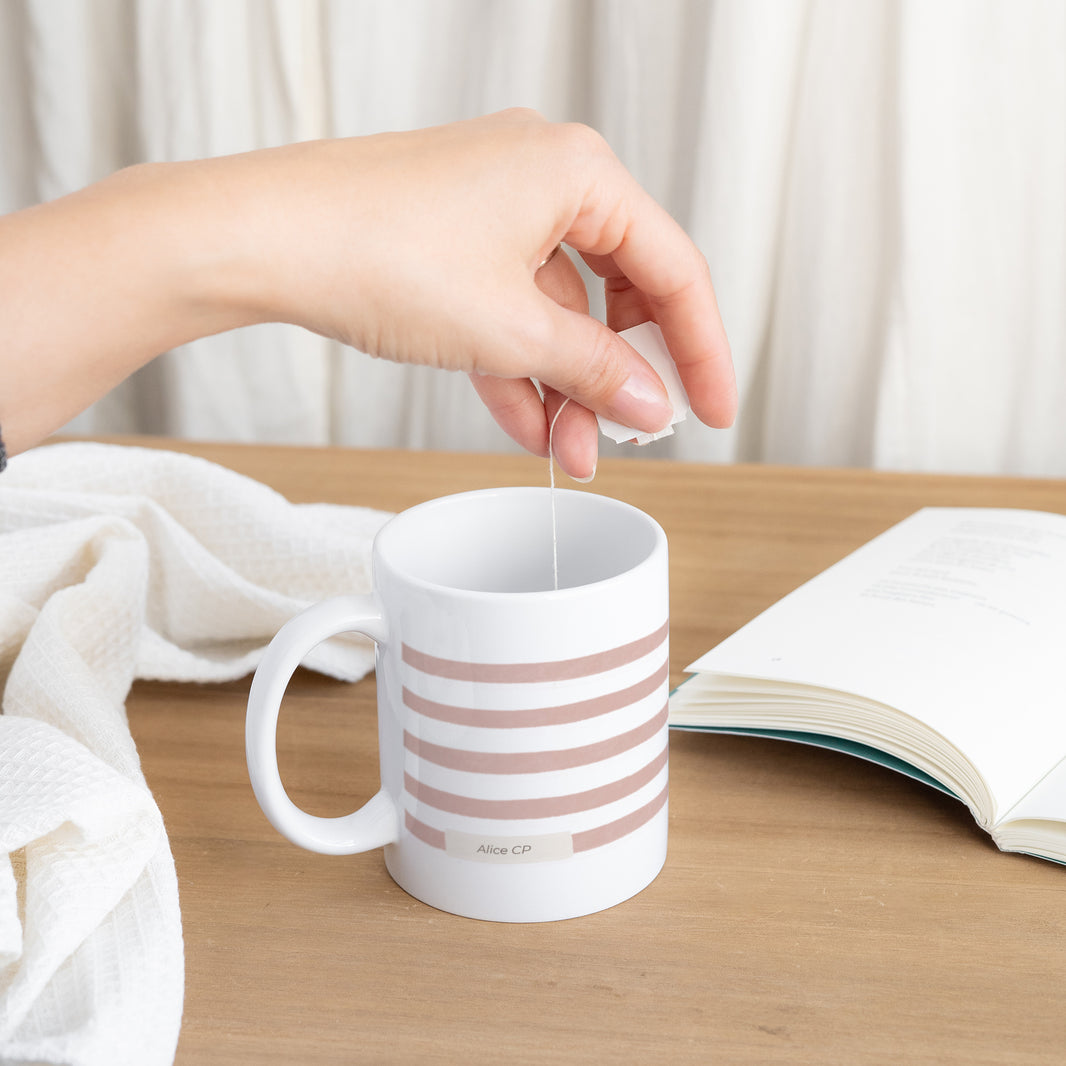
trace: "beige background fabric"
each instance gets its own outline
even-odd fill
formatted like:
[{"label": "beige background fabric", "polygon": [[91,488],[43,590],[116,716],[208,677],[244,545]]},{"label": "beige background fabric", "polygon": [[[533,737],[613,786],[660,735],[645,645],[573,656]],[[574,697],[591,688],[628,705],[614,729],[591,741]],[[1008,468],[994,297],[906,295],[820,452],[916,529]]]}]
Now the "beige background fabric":
[{"label": "beige background fabric", "polygon": [[[1066,8],[1052,0],[660,0],[226,0],[9,0],[0,7],[0,209],[9,210],[78,187],[128,162],[219,154],[301,138],[417,127],[520,104],[599,128],[637,177],[685,226],[710,260],[737,365],[743,403],[735,430],[713,432],[694,423],[642,453],[712,461],[742,460],[1041,475],[1066,475]],[[202,438],[489,450],[514,448],[479,405],[465,377],[374,361],[288,326],[262,326],[201,341],[153,363],[75,423],[77,431],[150,431]]]}]

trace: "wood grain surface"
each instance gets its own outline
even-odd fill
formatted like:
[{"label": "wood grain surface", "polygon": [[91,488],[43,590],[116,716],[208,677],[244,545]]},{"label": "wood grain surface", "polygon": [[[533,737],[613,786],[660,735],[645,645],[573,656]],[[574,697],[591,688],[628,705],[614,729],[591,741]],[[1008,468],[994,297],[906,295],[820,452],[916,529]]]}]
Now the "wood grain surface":
[{"label": "wood grain surface", "polygon": [[[244,681],[220,685],[137,684],[128,704],[131,727],[168,828],[179,875],[187,957],[187,995],[178,1066],[337,1066],[350,1063],[842,1063],[1060,1064],[1066,1053],[1066,868],[997,851],[962,805],[917,783],[843,755],[758,739],[674,734],[671,745],[670,855],[662,875],[637,898],[595,916],[541,926],[482,923],[434,911],[391,883],[379,852],[338,859],[304,852],[279,838],[255,805],[243,763]],[[685,665],[783,594],[923,504],[1013,506],[1066,512],[1066,482],[615,460],[604,462],[590,490],[628,500],[655,516],[667,531],[671,549],[672,682],[682,680]],[[394,510],[449,492],[505,484],[546,484],[545,463],[520,457],[135,441],[196,453],[271,485],[295,501],[328,501]],[[292,683],[279,732],[282,772],[292,797],[315,814],[345,814],[377,790],[374,679],[348,686],[301,670]],[[1004,743],[1012,743],[1005,706]]]}]

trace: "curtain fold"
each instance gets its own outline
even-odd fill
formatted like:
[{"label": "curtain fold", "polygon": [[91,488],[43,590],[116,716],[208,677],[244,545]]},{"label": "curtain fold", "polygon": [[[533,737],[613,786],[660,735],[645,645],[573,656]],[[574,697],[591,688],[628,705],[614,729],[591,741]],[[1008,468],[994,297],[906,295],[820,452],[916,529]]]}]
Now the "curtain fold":
[{"label": "curtain fold", "polygon": [[[1066,476],[1066,8],[1054,0],[709,0],[392,0],[10,0],[0,7],[0,209],[67,192],[137,159],[178,159],[237,151],[303,138],[419,127],[516,105],[534,106],[552,119],[585,121],[601,131],[634,174],[692,235],[710,261],[741,385],[741,415],[733,431],[713,431],[692,423],[641,453],[708,461],[744,460]],[[74,422],[80,432],[136,430],[200,437],[507,451],[513,447],[478,403],[465,377],[375,361],[291,327],[263,326],[198,342],[155,362]]]}]

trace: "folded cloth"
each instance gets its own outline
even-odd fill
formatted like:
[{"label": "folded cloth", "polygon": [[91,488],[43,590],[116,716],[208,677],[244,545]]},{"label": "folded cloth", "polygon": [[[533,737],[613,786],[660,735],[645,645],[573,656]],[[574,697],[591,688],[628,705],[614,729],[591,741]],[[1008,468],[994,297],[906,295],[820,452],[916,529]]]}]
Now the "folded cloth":
[{"label": "folded cloth", "polygon": [[[133,678],[221,682],[248,674],[277,628],[306,605],[340,591],[367,592],[371,539],[388,515],[374,510],[321,504],[295,505],[261,484],[203,460],[170,452],[97,444],[58,444],[13,458],[0,480],[0,680],[6,676],[0,720],[0,1064],[54,1063],[75,1066],[152,1066],[173,1062],[181,1019],[184,967],[176,875],[162,820],[142,775],[123,706]],[[354,681],[373,668],[373,646],[353,635],[322,644],[306,661],[309,667]]]}]

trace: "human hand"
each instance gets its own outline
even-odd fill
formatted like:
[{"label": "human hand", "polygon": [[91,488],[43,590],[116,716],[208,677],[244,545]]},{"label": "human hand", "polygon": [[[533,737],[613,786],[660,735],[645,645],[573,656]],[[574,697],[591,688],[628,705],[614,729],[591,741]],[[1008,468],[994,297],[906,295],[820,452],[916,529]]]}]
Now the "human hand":
[{"label": "human hand", "polygon": [[[233,240],[245,242],[244,276],[254,281],[246,295],[257,318],[291,321],[380,357],[467,372],[498,423],[518,442],[536,454],[547,455],[548,426],[565,397],[571,398],[553,432],[554,451],[564,471],[587,478],[596,467],[596,412],[643,431],[661,430],[670,417],[665,391],[655,373],[616,332],[650,319],[660,324],[697,416],[711,426],[728,427],[736,412],[736,391],[730,355],[705,260],[676,223],[632,178],[599,136],[584,126],[550,124],[532,111],[508,111],[484,118],[408,133],[302,144],[213,162],[220,188],[232,187]],[[569,256],[552,252],[561,242],[579,252],[605,285],[608,327],[589,317],[584,283]],[[531,378],[544,385],[543,402]]]},{"label": "human hand", "polygon": [[[517,442],[546,456],[549,421],[567,398],[552,439],[560,465],[573,476],[586,478],[596,467],[596,412],[643,431],[658,431],[669,419],[666,395],[658,376],[615,332],[649,319],[659,323],[698,417],[712,426],[727,426],[735,415],[736,395],[730,356],[704,259],[678,226],[635,182],[599,136],[583,126],[550,124],[532,111],[513,111],[411,133],[312,142],[214,159],[133,167],[62,199],[0,218],[0,292],[4,293],[5,344],[0,351],[0,420],[12,454],[42,439],[158,353],[213,333],[268,320],[295,323],[379,357],[467,372],[497,421]],[[579,252],[605,283],[609,329],[588,315],[586,291],[568,255],[551,253],[561,242]]]}]

